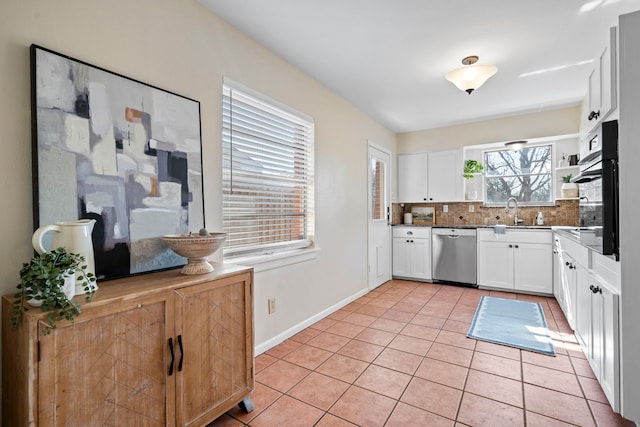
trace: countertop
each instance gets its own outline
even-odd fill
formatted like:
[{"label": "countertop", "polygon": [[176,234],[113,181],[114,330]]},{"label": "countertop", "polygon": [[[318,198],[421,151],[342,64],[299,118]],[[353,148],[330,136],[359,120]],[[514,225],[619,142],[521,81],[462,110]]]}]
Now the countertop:
[{"label": "countertop", "polygon": [[[445,228],[456,228],[469,229],[488,228],[492,228],[496,225],[505,225],[505,224],[475,224],[477,225],[469,224],[438,224],[434,225],[418,224],[392,224],[392,226],[417,227]],[[550,230],[553,228],[557,228],[549,225],[538,226],[530,225],[506,225],[507,228],[508,229],[519,229]],[[567,229],[571,229],[576,227],[567,227]]]}]

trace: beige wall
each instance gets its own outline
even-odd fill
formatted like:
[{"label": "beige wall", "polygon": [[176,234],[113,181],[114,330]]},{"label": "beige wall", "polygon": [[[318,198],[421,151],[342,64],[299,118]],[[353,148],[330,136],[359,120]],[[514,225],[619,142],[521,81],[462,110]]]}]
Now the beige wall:
[{"label": "beige wall", "polygon": [[[316,260],[256,274],[256,344],[261,343],[367,287],[367,254],[366,195],[367,139],[386,148],[395,156],[395,135],[312,79],[219,19],[194,0],[105,0],[0,0],[0,141],[4,150],[0,160],[1,193],[3,202],[0,225],[0,294],[13,293],[17,287],[19,267],[31,257],[32,213],[29,46],[33,43],[200,101],[201,107],[206,224],[210,230],[221,229],[221,82],[225,75],[313,117],[316,124],[316,224],[317,246],[321,248]],[[272,315],[266,315],[268,297],[276,297],[279,311]]]},{"label": "beige wall", "polygon": [[580,126],[580,104],[573,107],[483,121],[413,132],[402,133],[397,135],[397,153],[421,152],[480,144],[503,142],[514,140],[525,140],[545,137],[578,133]]}]

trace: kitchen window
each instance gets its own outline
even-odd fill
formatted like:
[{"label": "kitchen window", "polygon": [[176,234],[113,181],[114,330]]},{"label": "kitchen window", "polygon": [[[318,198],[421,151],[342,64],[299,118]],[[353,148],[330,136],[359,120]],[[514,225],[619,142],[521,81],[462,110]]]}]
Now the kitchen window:
[{"label": "kitchen window", "polygon": [[507,150],[491,151],[485,152],[485,183],[484,188],[486,205],[504,205],[511,196],[515,197],[520,205],[552,205],[554,191],[552,163],[552,145],[542,145],[524,148],[517,151]]},{"label": "kitchen window", "polygon": [[223,86],[222,131],[223,193],[223,229],[228,234],[223,251],[225,259],[249,256],[255,257],[283,253],[313,245],[314,206],[314,119],[225,78]]}]

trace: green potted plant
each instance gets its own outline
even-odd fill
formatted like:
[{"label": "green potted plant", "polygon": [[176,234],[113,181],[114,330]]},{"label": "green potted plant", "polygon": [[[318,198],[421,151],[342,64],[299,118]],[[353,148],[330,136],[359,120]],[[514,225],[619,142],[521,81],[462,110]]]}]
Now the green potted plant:
[{"label": "green potted plant", "polygon": [[465,200],[476,200],[478,197],[478,190],[477,188],[478,184],[477,180],[473,179],[481,174],[484,169],[483,165],[479,162],[475,160],[467,159],[464,163],[463,177],[466,179],[465,186]]},{"label": "green potted plant", "polygon": [[22,322],[24,312],[29,310],[28,305],[38,307],[47,314],[48,323],[43,331],[45,335],[50,333],[55,327],[56,322],[66,319],[72,322],[80,314],[81,310],[77,302],[72,300],[75,290],[75,281],[80,279],[88,301],[92,298],[95,288],[94,283],[96,279],[92,273],[88,272],[84,257],[80,254],[68,252],[65,248],[61,247],[49,252],[44,252],[32,258],[29,263],[24,263],[20,272],[21,280],[14,298],[11,322],[13,328],[17,328]]},{"label": "green potted plant", "polygon": [[579,195],[579,189],[577,184],[571,182],[572,174],[568,174],[570,175],[562,176],[563,183],[561,189],[563,199],[564,198],[577,198]]},{"label": "green potted plant", "polygon": [[469,179],[473,178],[475,174],[482,173],[484,169],[483,165],[479,162],[475,160],[468,159],[465,160],[463,173],[464,178]]}]

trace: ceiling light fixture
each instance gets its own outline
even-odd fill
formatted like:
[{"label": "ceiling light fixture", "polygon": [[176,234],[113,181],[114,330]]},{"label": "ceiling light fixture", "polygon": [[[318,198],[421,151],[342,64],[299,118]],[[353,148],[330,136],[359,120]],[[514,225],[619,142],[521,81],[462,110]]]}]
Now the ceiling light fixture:
[{"label": "ceiling light fixture", "polygon": [[473,65],[478,61],[479,57],[474,55],[466,57],[462,60],[462,64],[466,66],[451,71],[445,75],[445,78],[450,81],[461,90],[471,94],[474,90],[478,88],[497,72],[497,67],[493,65]]},{"label": "ceiling light fixture", "polygon": [[506,142],[505,145],[507,148],[513,151],[517,151],[523,148],[527,143],[527,141],[521,140],[520,141],[516,141]]}]

